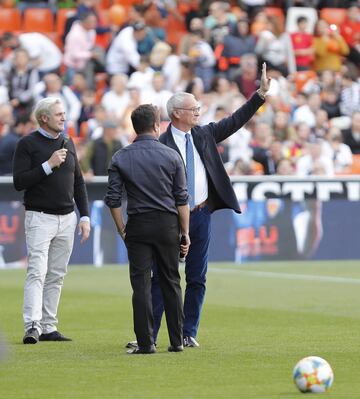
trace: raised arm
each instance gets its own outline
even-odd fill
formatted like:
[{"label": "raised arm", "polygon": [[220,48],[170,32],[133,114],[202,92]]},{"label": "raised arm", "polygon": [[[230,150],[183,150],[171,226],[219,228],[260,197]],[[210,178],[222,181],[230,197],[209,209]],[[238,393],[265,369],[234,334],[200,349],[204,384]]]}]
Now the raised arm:
[{"label": "raised arm", "polygon": [[210,123],[208,126],[212,135],[217,143],[222,141],[237,131],[249,121],[264,102],[266,93],[267,93],[270,87],[271,78],[267,77],[266,63],[263,63],[262,68],[260,87],[245,104],[244,104],[231,115],[221,120],[217,123]]}]

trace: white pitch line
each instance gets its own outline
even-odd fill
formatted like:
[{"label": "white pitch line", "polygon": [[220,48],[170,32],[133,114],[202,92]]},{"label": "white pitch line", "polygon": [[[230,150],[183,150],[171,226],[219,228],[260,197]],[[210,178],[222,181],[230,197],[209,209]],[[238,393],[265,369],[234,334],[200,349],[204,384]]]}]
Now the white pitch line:
[{"label": "white pitch line", "polygon": [[355,284],[357,285],[360,284],[360,279],[356,278],[339,277],[329,276],[322,276],[299,274],[284,273],[257,271],[243,270],[239,269],[213,268],[210,267],[208,270],[215,273],[232,274],[246,274],[252,276],[258,277],[273,278],[277,278],[293,280],[315,281],[336,283]]}]

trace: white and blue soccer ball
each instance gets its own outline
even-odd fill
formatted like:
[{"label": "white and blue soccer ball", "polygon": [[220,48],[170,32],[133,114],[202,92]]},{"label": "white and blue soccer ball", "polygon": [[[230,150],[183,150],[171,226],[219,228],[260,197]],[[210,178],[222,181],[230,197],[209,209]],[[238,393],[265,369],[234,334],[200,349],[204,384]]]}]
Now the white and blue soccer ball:
[{"label": "white and blue soccer ball", "polygon": [[331,367],[327,361],[320,357],[314,356],[310,356],[302,359],[298,362],[294,368],[293,373],[293,378],[294,382],[299,390],[304,393],[308,392],[317,393],[321,393],[325,392],[330,388],[332,384],[334,379],[334,375]]}]

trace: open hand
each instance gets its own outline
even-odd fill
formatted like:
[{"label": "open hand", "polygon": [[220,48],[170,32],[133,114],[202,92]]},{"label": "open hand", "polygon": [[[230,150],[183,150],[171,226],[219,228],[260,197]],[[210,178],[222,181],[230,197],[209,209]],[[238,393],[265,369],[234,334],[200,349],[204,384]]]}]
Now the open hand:
[{"label": "open hand", "polygon": [[263,95],[265,95],[269,89],[270,87],[271,78],[269,77],[267,77],[266,65],[265,61],[262,65],[262,69],[260,86],[260,90]]}]

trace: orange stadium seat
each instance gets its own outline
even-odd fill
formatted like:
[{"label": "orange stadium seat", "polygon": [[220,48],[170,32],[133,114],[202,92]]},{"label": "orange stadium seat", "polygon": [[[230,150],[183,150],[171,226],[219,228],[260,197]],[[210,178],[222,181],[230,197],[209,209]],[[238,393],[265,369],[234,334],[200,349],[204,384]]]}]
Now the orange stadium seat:
[{"label": "orange stadium seat", "polygon": [[[105,49],[107,48],[110,43],[111,39],[111,34],[110,32],[99,35],[99,33],[96,37],[96,44],[101,47]],[[110,24],[110,20],[109,11],[108,9],[101,9],[101,7],[98,11],[100,25],[103,26],[107,26]]]},{"label": "orange stadium seat", "polygon": [[167,18],[166,25],[167,42],[171,45],[173,45],[177,46],[179,43],[181,39],[186,33],[186,26],[184,20],[185,19],[179,19],[174,16],[170,13]]},{"label": "orange stadium seat", "polygon": [[56,19],[56,31],[60,38],[64,33],[66,20],[71,16],[73,16],[76,12],[77,11],[73,8],[69,9],[64,8],[62,9],[58,9]]},{"label": "orange stadium seat", "polygon": [[37,8],[29,8],[24,11],[22,30],[26,32],[54,32],[55,30],[54,18],[52,13],[50,9],[44,8],[45,9]]},{"label": "orange stadium seat", "polygon": [[101,26],[102,25],[108,25],[110,22],[109,10],[107,9],[101,9],[97,11],[99,12],[98,13]]},{"label": "orange stadium seat", "polygon": [[101,0],[99,3],[99,8],[106,9],[110,7],[112,3],[110,0]]},{"label": "orange stadium seat", "polygon": [[1,7],[6,8],[11,8],[15,7],[16,3],[16,0],[3,0],[1,3]]},{"label": "orange stadium seat", "polygon": [[351,174],[355,174],[360,175],[360,154],[353,154],[352,159],[353,161],[351,167]]},{"label": "orange stadium seat", "polygon": [[64,32],[67,18],[71,17],[71,16],[75,15],[76,11],[74,8],[68,9],[64,8],[62,9],[58,9],[56,19],[56,23],[55,28],[57,36],[57,44],[62,50],[63,48],[63,43],[62,39]]},{"label": "orange stadium seat", "polygon": [[21,15],[20,11],[16,8],[1,8],[0,11],[0,30],[1,32],[10,31],[20,31],[21,29]]},{"label": "orange stadium seat", "polygon": [[301,92],[303,88],[308,81],[312,79],[316,79],[317,77],[317,75],[315,71],[311,70],[307,71],[299,71],[295,72],[295,82],[296,90],[297,92]]},{"label": "orange stadium seat", "polygon": [[347,10],[342,8],[324,8],[320,10],[320,19],[322,19],[326,21],[330,24],[334,24],[339,25],[345,20],[347,14]]},{"label": "orange stadium seat", "polygon": [[127,7],[133,5],[133,4],[142,3],[141,1],[137,0],[113,0],[112,3],[112,4],[116,5],[115,4],[121,5]]}]

